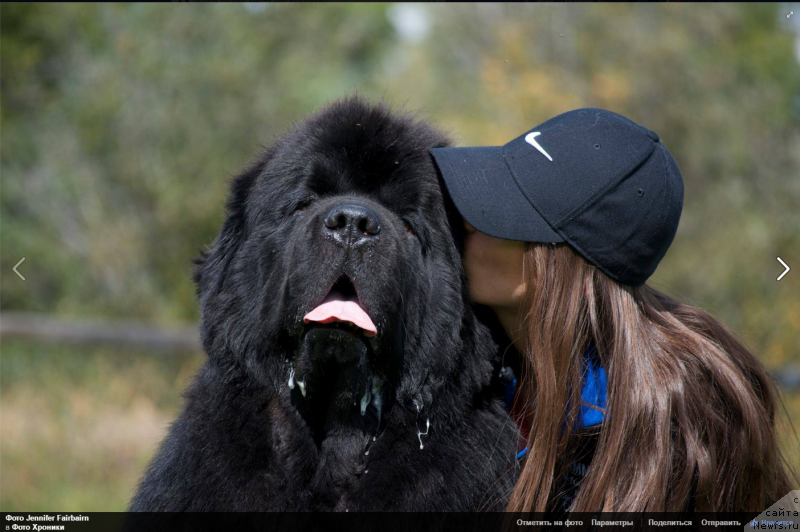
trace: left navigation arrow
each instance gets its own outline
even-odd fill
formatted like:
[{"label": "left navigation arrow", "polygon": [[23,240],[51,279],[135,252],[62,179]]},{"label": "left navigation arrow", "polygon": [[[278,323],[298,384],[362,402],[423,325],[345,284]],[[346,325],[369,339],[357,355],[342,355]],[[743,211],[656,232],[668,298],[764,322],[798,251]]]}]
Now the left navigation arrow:
[{"label": "left navigation arrow", "polygon": [[17,264],[12,268],[14,272],[15,273],[24,281],[27,279],[19,272],[17,268],[26,260],[24,256],[21,260],[19,260]]}]

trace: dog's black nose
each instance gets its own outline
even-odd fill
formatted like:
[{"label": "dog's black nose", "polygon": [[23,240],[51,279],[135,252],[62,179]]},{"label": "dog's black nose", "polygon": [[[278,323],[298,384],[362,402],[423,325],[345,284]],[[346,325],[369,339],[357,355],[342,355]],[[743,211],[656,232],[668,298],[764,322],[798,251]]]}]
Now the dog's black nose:
[{"label": "dog's black nose", "polygon": [[353,233],[353,243],[358,240],[373,237],[379,234],[381,228],[378,217],[373,211],[364,206],[353,204],[341,204],[334,207],[327,215],[324,220],[325,230],[337,236],[343,236],[349,233]]}]

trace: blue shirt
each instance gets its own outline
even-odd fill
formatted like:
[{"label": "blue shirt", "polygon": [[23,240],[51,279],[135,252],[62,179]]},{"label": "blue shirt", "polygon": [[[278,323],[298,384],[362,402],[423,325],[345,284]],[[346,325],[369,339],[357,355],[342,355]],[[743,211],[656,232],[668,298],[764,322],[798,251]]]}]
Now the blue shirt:
[{"label": "blue shirt", "polygon": [[584,354],[584,371],[581,395],[580,416],[578,429],[594,426],[603,422],[607,403],[607,379],[605,371],[602,366],[594,343],[590,343]]},{"label": "blue shirt", "polygon": [[[581,396],[580,415],[576,429],[580,429],[598,425],[602,423],[605,417],[605,411],[607,404],[607,376],[602,366],[595,346],[592,341],[585,351],[583,356],[584,368],[583,372]],[[515,377],[511,383],[506,385],[505,404],[509,411],[513,402],[517,382]],[[528,451],[527,447],[517,454],[517,459],[521,459]]]}]

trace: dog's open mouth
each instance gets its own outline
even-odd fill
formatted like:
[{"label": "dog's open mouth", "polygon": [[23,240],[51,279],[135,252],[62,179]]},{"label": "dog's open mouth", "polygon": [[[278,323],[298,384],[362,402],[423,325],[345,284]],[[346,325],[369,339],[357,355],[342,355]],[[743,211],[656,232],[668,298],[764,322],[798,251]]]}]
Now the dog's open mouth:
[{"label": "dog's open mouth", "polygon": [[377,329],[371,318],[360,305],[356,291],[351,281],[346,277],[342,277],[334,285],[321,304],[306,314],[303,319],[306,324],[314,323],[331,325],[342,330],[356,334],[362,334],[366,338],[377,336]]},{"label": "dog's open mouth", "polygon": [[378,328],[362,306],[354,284],[347,276],[342,276],[333,285],[329,292],[321,302],[303,317],[305,328],[301,353],[294,359],[289,378],[289,387],[293,390],[296,384],[301,392],[296,395],[301,413],[306,419],[319,444],[332,419],[364,419],[360,423],[380,423],[385,395],[386,365],[375,353],[378,337]]}]

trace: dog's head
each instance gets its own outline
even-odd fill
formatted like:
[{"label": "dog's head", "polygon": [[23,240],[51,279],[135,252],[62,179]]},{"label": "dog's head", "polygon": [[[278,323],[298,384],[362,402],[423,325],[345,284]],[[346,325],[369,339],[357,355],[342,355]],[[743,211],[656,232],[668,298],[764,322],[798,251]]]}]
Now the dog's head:
[{"label": "dog's head", "polygon": [[250,374],[262,384],[290,395],[296,405],[324,402],[327,415],[380,417],[381,409],[396,401],[421,410],[436,401],[464,401],[459,391],[471,392],[488,381],[493,346],[487,332],[474,318],[467,299],[460,257],[453,236],[461,227],[454,210],[446,207],[429,149],[448,145],[446,137],[415,118],[352,97],[332,104],[295,127],[233,181],[225,223],[211,250],[200,259],[195,273],[202,311],[202,335],[205,348],[212,358],[246,364]]}]

